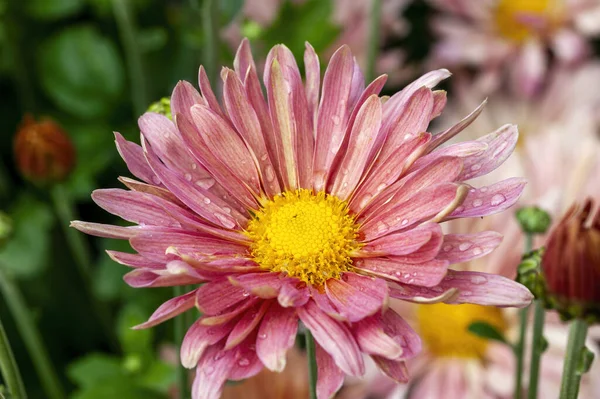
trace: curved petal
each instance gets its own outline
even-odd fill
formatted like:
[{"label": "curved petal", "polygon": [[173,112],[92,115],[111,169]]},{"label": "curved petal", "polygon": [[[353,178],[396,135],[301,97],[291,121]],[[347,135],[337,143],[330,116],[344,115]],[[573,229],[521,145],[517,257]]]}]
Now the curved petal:
[{"label": "curved petal", "polygon": [[340,316],[351,322],[355,322],[373,314],[387,306],[387,284],[383,279],[364,276],[348,272],[343,274],[342,279],[331,279],[326,282],[325,289],[328,297],[337,309]]},{"label": "curved petal", "polygon": [[399,261],[392,257],[385,258],[368,258],[357,260],[355,264],[356,269],[372,275],[380,276],[387,279],[417,286],[433,287],[439,284],[446,275],[449,266],[449,262],[445,260],[432,259],[428,261],[420,263],[408,263]]},{"label": "curved petal", "polygon": [[208,326],[201,323],[201,320],[197,320],[187,331],[181,344],[180,353],[180,360],[183,367],[190,369],[196,367],[200,358],[208,347],[217,343],[227,336],[235,324],[233,321],[227,323]]},{"label": "curved petal", "polygon": [[252,308],[245,312],[230,333],[226,341],[224,349],[228,350],[238,345],[243,341],[256,329],[270,305],[266,300],[261,303],[259,303]]},{"label": "curved petal", "polygon": [[119,153],[125,162],[129,171],[136,177],[150,184],[160,184],[160,180],[154,173],[146,161],[141,146],[128,141],[119,133],[115,131],[115,141],[117,149]]},{"label": "curved petal", "polygon": [[317,399],[330,399],[341,387],[344,381],[344,374],[340,368],[336,364],[333,358],[316,342],[315,348],[317,367]]},{"label": "curved petal", "polygon": [[470,190],[461,205],[456,208],[448,217],[448,219],[470,217],[480,217],[492,215],[503,211],[515,204],[520,197],[524,189],[527,182],[524,178],[510,178],[489,186]]},{"label": "curved petal", "polygon": [[448,234],[444,236],[443,241],[442,250],[438,253],[437,258],[447,260],[451,263],[460,263],[484,256],[494,250],[502,242],[502,234],[492,231],[486,231],[473,234]]},{"label": "curved petal", "polygon": [[194,307],[196,290],[194,290],[182,295],[171,299],[162,304],[150,317],[147,321],[131,328],[136,329],[142,329],[152,327],[176,316]]},{"label": "curved petal", "polygon": [[286,362],[286,353],[294,344],[298,326],[298,317],[295,310],[290,308],[282,308],[273,302],[264,316],[258,331],[256,346],[256,351],[258,356],[265,366],[271,371],[280,372],[285,368]]}]

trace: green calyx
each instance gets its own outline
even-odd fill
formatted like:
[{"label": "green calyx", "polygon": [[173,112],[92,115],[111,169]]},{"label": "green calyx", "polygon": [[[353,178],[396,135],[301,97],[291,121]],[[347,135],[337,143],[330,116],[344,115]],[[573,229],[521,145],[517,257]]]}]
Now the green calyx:
[{"label": "green calyx", "polygon": [[536,206],[529,206],[521,208],[516,212],[516,216],[523,232],[531,234],[544,234],[548,229],[551,223],[551,217],[546,211]]}]

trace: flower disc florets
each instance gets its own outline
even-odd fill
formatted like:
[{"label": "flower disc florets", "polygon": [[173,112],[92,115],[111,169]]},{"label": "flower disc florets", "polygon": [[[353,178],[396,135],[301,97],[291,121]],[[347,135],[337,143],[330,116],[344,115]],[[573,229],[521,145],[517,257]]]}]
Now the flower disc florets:
[{"label": "flower disc florets", "polygon": [[349,214],[347,203],[334,196],[320,192],[315,195],[311,190],[301,189],[293,191],[284,192],[265,204],[262,209],[255,213],[247,228],[247,234],[253,241],[251,247],[252,255],[261,268],[276,272],[284,272],[291,277],[295,277],[311,285],[321,286],[330,278],[340,278],[341,273],[350,270],[352,264],[351,253],[359,248],[357,241],[358,227],[353,216]]}]

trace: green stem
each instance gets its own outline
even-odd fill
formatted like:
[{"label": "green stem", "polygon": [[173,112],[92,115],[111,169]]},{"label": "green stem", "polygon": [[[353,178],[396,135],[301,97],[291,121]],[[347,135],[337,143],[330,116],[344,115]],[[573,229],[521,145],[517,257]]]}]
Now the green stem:
[{"label": "green stem", "polygon": [[579,370],[582,354],[585,347],[585,342],[588,326],[586,322],[580,319],[576,319],[571,323],[568,340],[567,352],[564,364],[562,379],[561,384],[560,399],[577,399],[581,377],[581,371]]},{"label": "green stem", "polygon": [[[188,385],[187,370],[179,363],[176,370],[178,386],[179,398],[184,399],[188,397]],[[181,345],[187,329],[186,326],[186,319],[184,314],[179,316],[174,319],[174,338],[176,347],[179,349]],[[174,286],[174,296],[180,296],[186,293],[185,286]]]},{"label": "green stem", "polygon": [[27,397],[23,382],[11,348],[1,320],[0,321],[0,371],[2,374],[3,379],[7,386],[9,393],[15,398],[27,399]]},{"label": "green stem", "polygon": [[[522,395],[522,383],[524,367],[524,359],[525,339],[528,321],[529,306],[528,308],[521,309],[519,314],[520,322],[519,334],[518,341],[515,347],[516,363],[517,363],[515,379],[514,394],[514,399],[521,399]],[[529,233],[525,233],[525,246],[524,253],[528,253],[532,250],[533,242],[533,234]]]},{"label": "green stem", "polygon": [[539,379],[540,363],[542,353],[544,349],[543,341],[544,339],[543,334],[543,330],[545,318],[545,310],[542,301],[536,300],[534,303],[534,316],[533,333],[531,358],[530,373],[528,397],[530,399],[536,399],[537,395]]},{"label": "green stem", "polygon": [[[0,269],[0,289],[15,322],[20,335],[23,340],[28,351],[47,397],[51,399],[62,399],[66,398],[65,394],[58,377],[53,367],[39,331],[36,327],[26,303],[15,283]],[[23,397],[18,395],[14,395],[15,399]]]},{"label": "green stem", "polygon": [[90,249],[83,235],[74,229],[69,227],[71,221],[78,219],[74,204],[66,188],[61,184],[56,184],[51,189],[51,195],[54,207],[71,253],[75,261],[79,273],[89,297],[93,309],[98,317],[111,346],[116,350],[118,349],[117,339],[113,328],[109,310],[104,304],[98,301],[93,293],[92,284],[93,279],[92,274],[92,258]]},{"label": "green stem", "polygon": [[144,71],[142,57],[133,21],[127,0],[112,0],[112,7],[125,55],[131,86],[131,91],[133,107],[136,118],[145,112],[150,103],[147,97],[146,81]]},{"label": "green stem", "polygon": [[371,0],[372,2],[370,14],[368,46],[366,74],[366,82],[372,81],[375,77],[376,71],[376,64],[379,52],[380,38],[381,3],[381,0]]},{"label": "green stem", "polygon": [[316,399],[317,397],[316,389],[317,379],[317,366],[315,348],[315,343],[311,332],[307,329],[305,333],[305,337],[306,349],[308,361],[309,372],[308,376],[309,380],[309,389],[310,399]]},{"label": "green stem", "polygon": [[219,14],[218,1],[214,0],[204,0],[203,5],[202,16],[204,32],[206,40],[204,59],[203,63],[206,70],[207,75],[210,82],[216,82],[217,78],[219,62]]}]

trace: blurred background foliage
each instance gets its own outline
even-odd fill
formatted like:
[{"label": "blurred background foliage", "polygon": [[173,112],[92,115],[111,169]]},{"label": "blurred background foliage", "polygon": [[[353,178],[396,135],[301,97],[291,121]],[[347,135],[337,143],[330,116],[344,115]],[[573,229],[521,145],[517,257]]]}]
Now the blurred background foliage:
[{"label": "blurred background foliage", "polygon": [[[19,364],[30,398],[46,398],[47,389],[54,390],[56,398],[68,396],[79,399],[116,398],[165,398],[175,380],[174,355],[172,322],[147,330],[130,330],[132,326],[145,321],[158,305],[171,296],[169,289],[134,290],[121,281],[126,268],[114,263],[104,252],[106,248],[128,251],[128,244],[121,241],[91,238],[67,229],[70,218],[115,223],[115,219],[91,203],[90,194],[94,188],[117,186],[116,176],[129,175],[114,146],[113,131],[119,131],[129,140],[138,141],[137,118],[153,102],[169,94],[178,80],[197,81],[198,66],[203,63],[207,39],[202,21],[203,0],[0,0],[0,130],[0,208],[12,220],[12,234],[0,250],[0,280],[3,299],[0,303],[0,315]],[[343,29],[332,20],[333,0],[284,1],[271,24],[265,26],[244,16],[242,0],[219,1],[217,25],[220,31],[235,23],[241,34],[251,39],[257,60],[263,58],[272,45],[283,42],[297,55],[301,66],[304,41],[309,41],[323,57]],[[73,141],[76,151],[76,167],[65,181],[54,185],[28,183],[16,170],[13,152],[13,141],[25,114],[55,120]],[[406,38],[391,38],[385,47],[405,49],[409,62],[426,56],[429,34],[423,21],[429,10],[422,2],[416,2],[404,11],[416,26]],[[27,322],[13,316],[16,310],[37,328],[62,388],[40,380],[36,372],[39,359],[32,360],[19,326]],[[218,47],[218,65],[231,65],[235,48],[221,41]],[[19,292],[20,303],[9,302],[6,293]]]}]

